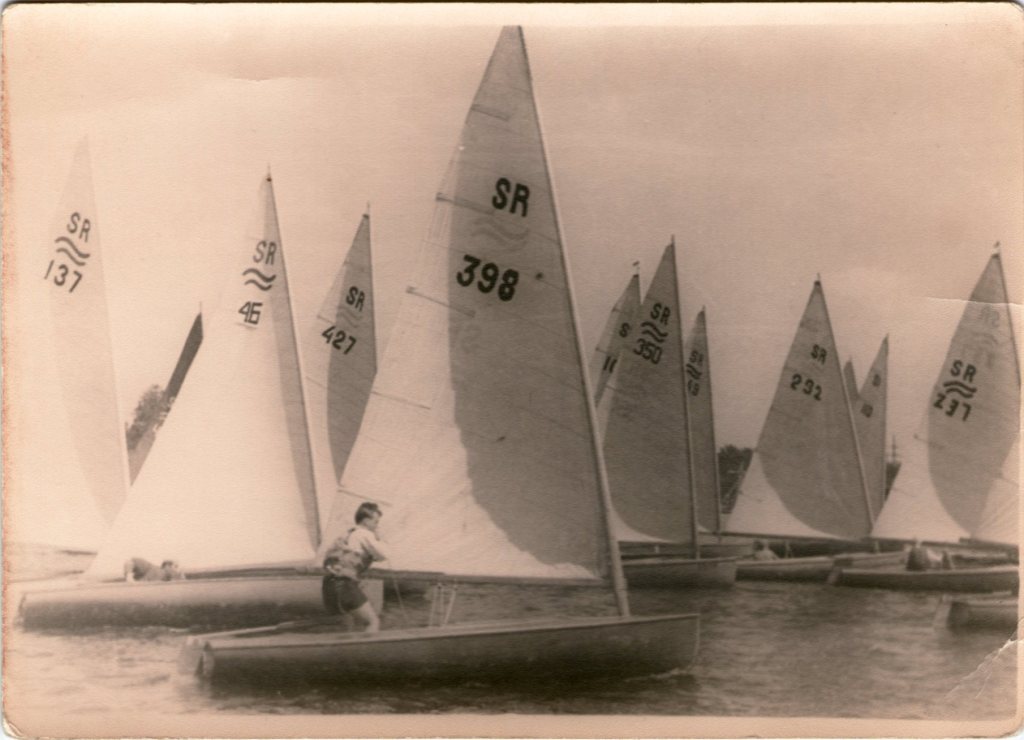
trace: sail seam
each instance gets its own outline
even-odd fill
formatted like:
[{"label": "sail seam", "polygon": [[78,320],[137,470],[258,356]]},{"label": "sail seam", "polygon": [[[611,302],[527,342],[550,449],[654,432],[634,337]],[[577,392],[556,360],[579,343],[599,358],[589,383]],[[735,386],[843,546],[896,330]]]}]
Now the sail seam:
[{"label": "sail seam", "polygon": [[463,314],[470,318],[474,318],[476,314],[475,310],[471,309],[462,308],[449,303],[441,299],[427,295],[421,292],[414,286],[407,286],[406,293],[434,303],[443,307],[448,308]]}]

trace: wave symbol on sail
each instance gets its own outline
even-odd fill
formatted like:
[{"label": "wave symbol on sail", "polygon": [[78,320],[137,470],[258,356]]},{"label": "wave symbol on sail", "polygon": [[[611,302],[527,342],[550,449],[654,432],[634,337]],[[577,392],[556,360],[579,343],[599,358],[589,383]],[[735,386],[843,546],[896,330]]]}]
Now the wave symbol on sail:
[{"label": "wave symbol on sail", "polygon": [[977,391],[977,387],[970,386],[961,381],[954,380],[943,383],[943,387],[947,394],[954,393],[969,399],[973,397]]},{"label": "wave symbol on sail", "polygon": [[84,266],[86,261],[91,255],[82,251],[68,238],[63,236],[56,239],[55,243],[60,244],[62,243],[68,245],[65,247],[60,247],[55,251],[66,254],[77,266]]},{"label": "wave symbol on sail", "polygon": [[250,275],[254,276],[245,280],[243,284],[252,284],[262,291],[268,291],[273,287],[273,283],[277,276],[273,275],[268,276],[263,274],[255,268],[249,268],[242,272],[242,276]]},{"label": "wave symbol on sail", "polygon": [[686,374],[695,380],[700,380],[702,373],[695,365],[691,363],[686,363],[685,370]]},{"label": "wave symbol on sail", "polygon": [[644,321],[641,325],[641,333],[651,338],[660,344],[664,342],[668,335],[668,332],[659,330],[653,322],[649,321]]}]

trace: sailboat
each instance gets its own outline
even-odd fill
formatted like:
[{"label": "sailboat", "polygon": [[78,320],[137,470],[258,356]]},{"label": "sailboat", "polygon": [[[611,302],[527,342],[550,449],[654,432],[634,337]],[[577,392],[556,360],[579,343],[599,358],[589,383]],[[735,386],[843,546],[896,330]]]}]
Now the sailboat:
[{"label": "sailboat", "polygon": [[[636,328],[608,386],[610,407],[604,437],[604,453],[612,495],[616,535],[621,542],[655,543],[685,547],[688,557],[677,554],[631,557],[622,562],[630,586],[667,585],[727,586],[735,582],[735,558],[699,558],[697,484],[687,396],[700,389],[703,375],[691,361],[689,376],[684,369],[674,242],[666,247],[636,319]],[[717,465],[714,453],[701,446],[701,462]],[[705,474],[700,483],[712,486],[715,481]],[[717,495],[709,490],[709,497],[717,508]]]},{"label": "sailboat", "polygon": [[467,116],[459,143],[436,199],[435,217],[424,245],[415,281],[406,290],[341,487],[351,513],[365,499],[382,505],[394,567],[442,575],[449,584],[470,582],[607,586],[611,575],[619,616],[506,621],[387,630],[376,633],[316,632],[288,625],[191,637],[179,665],[214,681],[264,676],[276,682],[295,676],[339,682],[404,681],[426,677],[462,680],[487,677],[651,673],[689,666],[697,649],[697,614],[631,618],[616,548],[606,518],[608,495],[569,277],[521,28],[504,27]]},{"label": "sailboat", "polygon": [[[966,305],[937,378],[930,390],[922,425],[908,449],[898,477],[872,531],[873,538],[901,542],[916,540],[943,544],[957,550],[965,540],[992,547],[1002,554],[1015,554],[1018,546],[1020,373],[1001,259],[998,251],[991,256]],[[1016,590],[1019,580],[1016,564],[931,570],[841,568],[832,578],[839,585],[967,591]]]},{"label": "sailboat", "polygon": [[[10,446],[6,463],[34,473],[5,480],[5,540],[35,545],[41,552],[52,548],[84,554],[93,553],[124,502],[129,484],[124,432],[119,413],[103,264],[101,229],[94,196],[88,146],[84,139],[76,149],[67,183],[39,254],[30,268],[38,272],[22,294],[33,301],[31,311],[50,315],[52,331],[24,339],[11,332],[7,338],[11,349],[26,341],[33,343],[8,359],[9,379],[35,372],[14,357],[52,356],[46,380],[49,393],[32,393],[31,411],[21,420],[21,406],[12,406],[7,415],[8,431],[17,429],[19,444]],[[31,558],[28,554],[9,560],[15,580]],[[29,457],[28,446],[41,450],[39,460]],[[28,377],[20,378],[22,385],[31,381]]]},{"label": "sailboat", "polygon": [[[606,387],[616,368],[623,349],[628,347],[628,339],[633,331],[642,300],[639,282],[639,276],[636,272],[630,279],[613,308],[606,323],[591,363],[590,375],[594,383],[594,402],[599,411],[608,404],[601,404]],[[605,418],[601,427],[602,434],[607,421]]]},{"label": "sailboat", "polygon": [[1019,610],[1019,596],[1014,593],[1003,593],[971,594],[943,594],[934,618],[934,625],[956,631],[999,631],[1009,636],[1019,630],[1020,623]]},{"label": "sailboat", "polygon": [[686,385],[689,431],[693,461],[694,489],[697,502],[698,537],[700,555],[705,558],[726,557],[740,557],[751,554],[754,542],[749,538],[730,537],[723,534],[723,518],[721,512],[718,449],[715,435],[709,342],[706,315],[706,308],[702,308],[697,315],[685,346],[686,352]]},{"label": "sailboat", "polygon": [[[784,365],[773,400],[727,527],[732,533],[775,538],[831,541],[842,547],[865,547],[860,541],[869,534],[873,519],[866,488],[848,395],[820,280],[816,280]],[[825,580],[832,568],[832,558],[825,555],[762,561],[752,560],[739,563],[739,578],[798,580]]]},{"label": "sailboat", "polygon": [[363,215],[345,261],[326,296],[306,340],[305,367],[306,388],[310,398],[309,410],[315,448],[327,444],[329,454],[316,454],[313,459],[328,468],[326,478],[332,485],[319,486],[318,510],[326,514],[321,524],[322,532],[339,528],[331,520],[336,507],[337,486],[346,465],[361,424],[377,369],[377,356],[373,294],[370,218],[368,213]]},{"label": "sailboat", "polygon": [[[204,351],[199,354],[153,449],[98,554],[81,581],[72,587],[33,592],[22,599],[20,615],[26,627],[98,624],[234,624],[264,621],[272,614],[288,619],[323,613],[320,589],[321,571],[315,558],[321,535],[309,427],[285,263],[270,175],[262,181],[257,212],[243,242],[218,308],[209,318]],[[168,558],[177,560],[188,576],[185,580],[136,583],[108,582],[122,577],[123,562],[136,556],[158,563]]]},{"label": "sailboat", "polygon": [[[887,410],[888,368],[888,337],[884,337],[869,372],[860,388],[851,394],[851,409],[853,413],[870,509],[876,515],[880,512],[885,500],[887,484],[887,463],[885,446]],[[871,553],[859,552],[837,554],[834,558],[834,567],[882,567],[905,564],[906,554],[900,549],[889,549],[885,551]],[[848,362],[844,370],[848,368],[847,383],[855,383],[852,364]]]},{"label": "sailboat", "polygon": [[870,509],[876,516],[880,512],[885,499],[886,475],[886,457],[885,453],[888,375],[888,337],[884,337],[870,370],[857,394],[851,397],[851,402],[868,495]]}]

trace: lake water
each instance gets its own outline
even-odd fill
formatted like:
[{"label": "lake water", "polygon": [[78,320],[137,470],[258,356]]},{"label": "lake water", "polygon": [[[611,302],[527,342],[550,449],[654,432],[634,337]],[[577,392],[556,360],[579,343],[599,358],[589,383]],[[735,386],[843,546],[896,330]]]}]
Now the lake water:
[{"label": "lake water", "polygon": [[[701,646],[691,672],[625,680],[610,676],[596,684],[491,686],[470,682],[452,686],[396,686],[387,690],[313,686],[211,689],[177,672],[176,660],[187,631],[158,628],[28,632],[17,626],[5,630],[4,716],[29,735],[58,717],[70,727],[94,726],[105,718],[160,717],[288,716],[430,714],[618,715],[910,719],[1004,720],[1015,716],[1017,692],[1017,647],[999,632],[953,633],[932,624],[939,595],[839,588],[816,584],[779,584],[741,581],[731,590],[649,590],[630,593],[635,615],[695,611],[701,614]],[[546,613],[610,614],[613,602],[606,591],[463,586],[456,601],[454,620],[542,615]],[[431,607],[429,596],[408,594],[400,602],[389,598],[384,611],[384,627],[425,624]],[[50,558],[43,569],[58,572],[74,564]],[[343,736],[348,725],[338,724],[329,732]]]}]

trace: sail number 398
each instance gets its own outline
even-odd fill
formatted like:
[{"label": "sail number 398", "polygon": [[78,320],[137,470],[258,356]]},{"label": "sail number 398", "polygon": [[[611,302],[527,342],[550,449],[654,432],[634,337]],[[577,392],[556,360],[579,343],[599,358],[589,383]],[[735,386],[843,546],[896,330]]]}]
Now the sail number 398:
[{"label": "sail number 398", "polygon": [[[471,255],[464,255],[465,267],[455,274],[458,284],[463,287],[470,287],[476,281],[477,288],[483,293],[491,293],[497,286],[497,292],[499,299],[506,302],[513,299],[519,276],[518,270],[510,269],[502,271],[499,266],[492,262],[481,264],[482,260]],[[479,279],[477,279],[477,270],[479,266]]]}]

